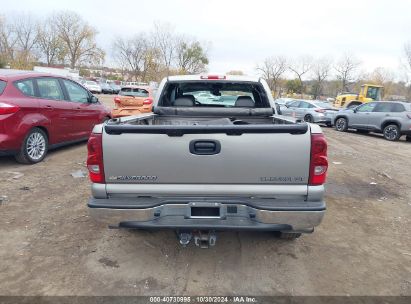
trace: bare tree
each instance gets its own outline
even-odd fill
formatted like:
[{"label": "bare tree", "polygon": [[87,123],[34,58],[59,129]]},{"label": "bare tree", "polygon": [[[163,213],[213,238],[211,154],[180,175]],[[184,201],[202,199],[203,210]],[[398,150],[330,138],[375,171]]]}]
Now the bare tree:
[{"label": "bare tree", "polygon": [[306,75],[312,68],[313,61],[312,57],[307,55],[304,55],[299,57],[295,60],[289,65],[289,69],[296,75],[300,84],[301,90],[301,96],[304,92],[304,88],[305,90],[303,79],[304,75]]},{"label": "bare tree", "polygon": [[345,53],[337,63],[334,67],[337,73],[337,78],[341,81],[341,85],[342,91],[348,91],[348,86],[349,82],[351,82],[355,80],[354,78],[354,74],[360,65],[360,61],[359,61],[352,55],[348,53]]},{"label": "bare tree", "polygon": [[313,70],[314,78],[313,98],[316,99],[322,94],[324,81],[327,79],[330,73],[331,69],[332,62],[330,58],[325,57],[317,59],[314,63],[312,70]]},{"label": "bare tree", "polygon": [[183,35],[177,36],[168,24],[154,24],[154,30],[147,33],[142,32],[130,38],[119,38],[114,41],[112,46],[113,56],[118,64],[123,70],[127,70],[135,78],[145,82],[149,80],[161,80],[162,77],[167,76],[171,73],[187,73],[192,74],[201,72],[205,70],[208,63],[207,51],[205,46],[195,39]]},{"label": "bare tree", "polygon": [[0,16],[0,62],[3,64],[9,64],[14,60],[15,54],[15,48],[17,43],[17,39],[13,28],[7,21],[3,16]]},{"label": "bare tree", "polygon": [[404,52],[406,63],[406,67],[411,73],[411,42],[404,44]]},{"label": "bare tree", "polygon": [[55,23],[53,18],[48,18],[43,22],[38,25],[37,32],[37,47],[39,51],[41,58],[46,61],[47,66],[51,66],[57,61],[63,61],[66,55],[66,51],[62,40],[59,35],[59,31]]},{"label": "bare tree", "polygon": [[180,73],[196,74],[206,71],[206,66],[209,62],[205,48],[200,43],[194,39],[181,36],[178,40],[175,52],[177,67]]},{"label": "bare tree", "polygon": [[54,18],[57,27],[59,31],[59,38],[62,40],[67,51],[68,60],[71,68],[75,68],[76,66],[84,63],[91,64],[98,62],[99,64],[104,58],[105,54],[102,49],[98,48],[95,40],[97,33],[96,29],[83,20],[76,12],[65,11],[55,15]]},{"label": "bare tree", "polygon": [[242,76],[240,75],[245,75],[243,71],[241,70],[231,70],[225,74],[230,75],[238,75]]},{"label": "bare tree", "polygon": [[154,40],[154,45],[156,49],[158,49],[162,62],[166,70],[167,76],[169,75],[172,64],[175,57],[175,53],[177,42],[177,40],[173,30],[173,28],[170,24],[166,23],[163,24],[159,23],[154,23],[154,31],[152,32],[152,36]]},{"label": "bare tree", "polygon": [[32,63],[37,60],[36,51],[35,47],[37,42],[37,22],[34,17],[28,14],[14,14],[9,25],[12,30],[11,34],[14,44],[12,52],[11,65],[13,68],[22,69],[29,69],[32,67]]},{"label": "bare tree", "polygon": [[143,64],[141,76],[141,80],[146,83],[149,79],[153,80],[160,81],[163,76],[161,72],[161,61],[159,60],[160,56],[158,49],[154,47],[152,41],[148,40],[147,41],[145,51],[143,59]]},{"label": "bare tree", "polygon": [[116,39],[113,44],[113,54],[116,60],[121,66],[130,71],[130,72],[137,80],[141,75],[141,74],[144,69],[144,65],[147,54],[147,48],[148,42],[146,37],[142,32],[129,39],[125,39],[121,38]]},{"label": "bare tree", "polygon": [[30,15],[26,15],[22,14],[14,16],[14,20],[13,25],[17,41],[17,46],[21,52],[28,53],[32,51],[37,41],[37,23],[35,19]]},{"label": "bare tree", "polygon": [[278,90],[280,77],[283,75],[287,68],[287,59],[283,56],[275,56],[266,58],[262,64],[257,66],[257,70],[261,72],[262,76],[267,82],[271,90],[276,94]]},{"label": "bare tree", "polygon": [[394,88],[394,81],[395,77],[393,72],[390,69],[382,67],[378,67],[374,69],[374,71],[370,74],[369,78],[373,83],[378,84],[384,86],[384,88],[383,93],[385,95],[380,97],[384,98],[384,96],[388,96],[394,94],[395,89]]},{"label": "bare tree", "polygon": [[405,77],[406,83],[408,86],[407,93],[407,95],[410,99],[411,95],[411,81],[410,83],[411,75],[411,42],[409,42],[404,45],[405,69]]},{"label": "bare tree", "polygon": [[383,85],[388,82],[393,82],[395,77],[394,76],[392,71],[386,68],[382,67],[379,67],[375,68],[370,77],[373,82]]}]

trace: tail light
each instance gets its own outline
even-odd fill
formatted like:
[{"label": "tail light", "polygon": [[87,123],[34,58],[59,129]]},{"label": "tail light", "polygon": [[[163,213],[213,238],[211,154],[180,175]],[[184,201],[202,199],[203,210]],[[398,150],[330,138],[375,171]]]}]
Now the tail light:
[{"label": "tail light", "polygon": [[222,79],[226,79],[226,76],[224,75],[203,75],[199,77],[202,79],[217,80]]},{"label": "tail light", "polygon": [[325,113],[327,111],[324,109],[315,109],[315,112],[321,113]]},{"label": "tail light", "polygon": [[12,114],[17,112],[20,108],[18,106],[12,105],[2,102],[0,102],[0,115]]},{"label": "tail light", "polygon": [[92,133],[89,138],[87,146],[88,149],[87,166],[89,173],[90,180],[95,183],[105,183],[104,168],[103,162],[102,139],[102,134]]},{"label": "tail light", "polygon": [[326,179],[326,175],[328,167],[327,152],[327,143],[324,134],[311,134],[311,153],[310,168],[309,181],[309,185],[321,185],[325,183]]},{"label": "tail light", "polygon": [[148,98],[144,100],[143,103],[145,105],[151,105],[153,101],[153,99],[152,98]]},{"label": "tail light", "polygon": [[121,102],[121,101],[120,97],[115,97],[114,100],[115,104],[120,104]]}]

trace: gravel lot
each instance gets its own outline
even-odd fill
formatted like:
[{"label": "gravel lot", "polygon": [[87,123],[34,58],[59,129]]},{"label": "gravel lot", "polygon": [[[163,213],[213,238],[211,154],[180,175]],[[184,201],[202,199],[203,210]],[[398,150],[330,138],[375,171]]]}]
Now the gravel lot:
[{"label": "gravel lot", "polygon": [[[312,235],[306,235],[295,241],[285,241],[274,238],[271,233],[231,232],[219,233],[216,247],[204,251],[195,247],[181,248],[172,231],[145,232],[141,231],[109,229],[96,223],[88,217],[86,203],[90,194],[90,185],[87,177],[74,179],[70,173],[85,169],[86,147],[84,143],[52,151],[43,163],[31,166],[16,164],[12,158],[0,158],[0,196],[4,196],[0,206],[0,295],[196,295],[200,294],[297,295],[411,295],[411,236],[410,232],[411,206],[411,143],[403,141],[392,143],[377,135],[361,135],[354,132],[340,133],[325,127],[325,133],[328,139],[330,164],[326,196],[328,211],[322,224]],[[104,101],[111,105],[112,97],[103,97]]]}]

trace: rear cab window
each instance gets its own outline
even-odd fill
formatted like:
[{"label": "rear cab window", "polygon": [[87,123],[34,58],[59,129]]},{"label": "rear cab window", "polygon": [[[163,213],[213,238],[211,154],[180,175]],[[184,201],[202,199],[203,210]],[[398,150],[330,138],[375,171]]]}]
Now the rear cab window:
[{"label": "rear cab window", "polygon": [[261,84],[256,82],[217,82],[206,80],[208,81],[174,81],[167,84],[159,101],[159,106],[170,107],[176,106],[203,107],[221,107],[228,108],[235,107],[258,108],[265,108],[270,107],[269,101]]},{"label": "rear cab window", "polygon": [[7,84],[8,83],[2,80],[0,80],[0,95],[2,94]]}]

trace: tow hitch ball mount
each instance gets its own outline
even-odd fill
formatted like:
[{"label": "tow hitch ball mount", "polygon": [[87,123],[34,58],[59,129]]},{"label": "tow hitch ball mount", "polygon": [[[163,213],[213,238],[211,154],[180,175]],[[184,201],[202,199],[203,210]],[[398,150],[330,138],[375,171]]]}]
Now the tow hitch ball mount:
[{"label": "tow hitch ball mount", "polygon": [[184,247],[188,246],[191,240],[194,238],[194,242],[197,247],[204,248],[208,248],[214,246],[217,238],[216,233],[214,230],[198,230],[194,231],[177,231],[177,237],[181,245]]}]

